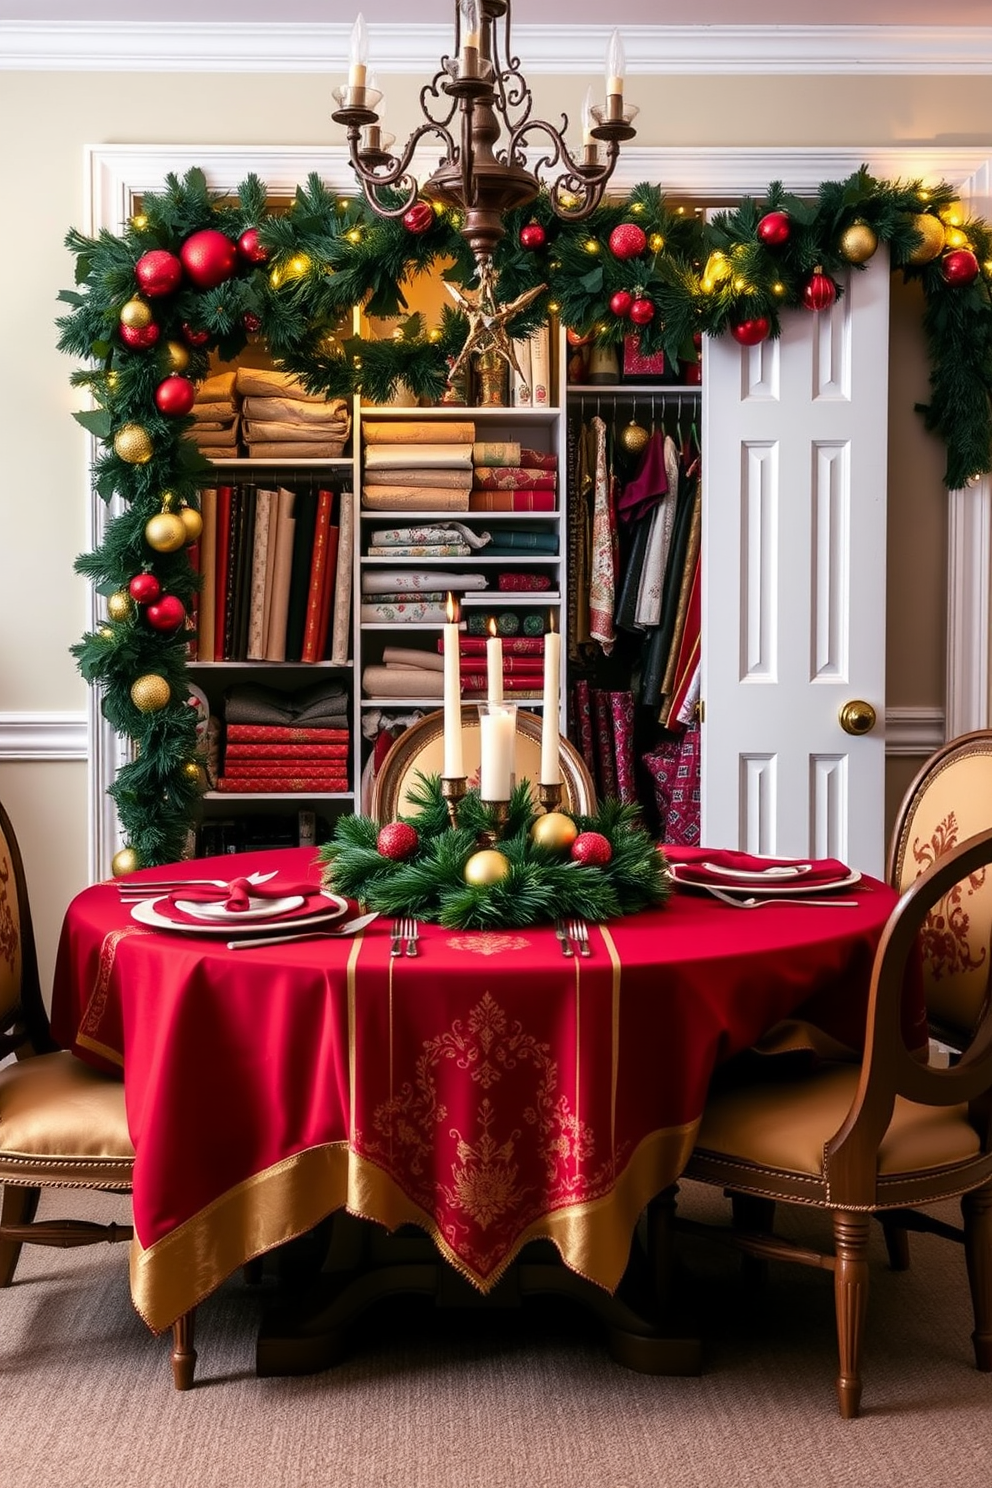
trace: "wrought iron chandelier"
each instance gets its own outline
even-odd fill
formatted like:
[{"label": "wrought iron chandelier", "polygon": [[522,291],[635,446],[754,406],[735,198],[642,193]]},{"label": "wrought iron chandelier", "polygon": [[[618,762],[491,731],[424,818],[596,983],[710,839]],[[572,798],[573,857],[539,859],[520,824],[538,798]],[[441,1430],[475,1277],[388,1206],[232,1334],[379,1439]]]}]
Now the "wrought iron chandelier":
[{"label": "wrought iron chandelier", "polygon": [[[369,36],[361,14],[352,31],[348,84],[333,90],[338,107],[331,118],[346,128],[351,162],[370,208],[382,217],[402,217],[421,193],[459,212],[461,232],[476,258],[481,283],[491,279],[493,250],[505,232],[504,215],[538,196],[544,172],[560,171],[547,187],[555,215],[568,220],[583,220],[597,207],[616,164],[621,143],[635,136],[632,121],[638,110],[623,101],[624,52],[620,34],[614,30],[607,53],[605,103],[596,105],[587,94],[583,110],[583,142],[580,160],[572,155],[563,137],[569,121],[563,114],[560,129],[532,116],[533,99],[510,41],[512,0],[456,0],[453,55],[444,57],[432,81],[420,90],[420,107],[426,121],[414,130],[399,155],[391,153],[393,138],[381,129],[381,92],[368,84]],[[438,167],[421,187],[409,168],[422,138],[432,135],[441,141],[444,154]],[[532,134],[544,135],[550,146],[533,171],[527,167],[526,144]],[[505,129],[505,145],[495,148]]]}]

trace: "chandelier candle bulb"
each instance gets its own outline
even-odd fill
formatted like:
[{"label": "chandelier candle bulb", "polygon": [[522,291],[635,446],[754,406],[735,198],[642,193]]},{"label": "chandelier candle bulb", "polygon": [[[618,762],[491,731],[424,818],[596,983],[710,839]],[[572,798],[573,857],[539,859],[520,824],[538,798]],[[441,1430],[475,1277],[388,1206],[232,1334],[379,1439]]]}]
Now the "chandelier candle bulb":
[{"label": "chandelier candle bulb", "polygon": [[[369,36],[363,14],[359,13],[352,29],[350,44],[348,85],[351,90],[364,90],[366,85],[369,48]],[[350,101],[353,105],[364,100],[352,96]]]},{"label": "chandelier candle bulb", "polygon": [[487,668],[487,700],[490,705],[502,704],[504,695],[503,688],[503,670],[502,641],[498,634],[495,619],[489,618],[489,636],[486,646]]},{"label": "chandelier candle bulb", "polygon": [[443,773],[446,779],[455,779],[464,776],[461,717],[459,606],[453,595],[449,592],[447,598],[447,621],[443,629],[443,716],[444,722]]},{"label": "chandelier candle bulb", "polygon": [[549,629],[545,636],[543,702],[541,747],[540,784],[553,785],[560,783],[559,738],[560,632],[554,628],[553,612],[549,617]]},{"label": "chandelier candle bulb", "polygon": [[459,55],[459,76],[465,78],[474,78],[479,76],[479,56],[481,37],[481,21],[479,0],[460,0],[460,17],[463,30]]},{"label": "chandelier candle bulb", "polygon": [[620,120],[623,116],[623,87],[626,65],[624,45],[619,31],[615,29],[611,36],[607,52],[606,67],[606,99],[608,120]]}]

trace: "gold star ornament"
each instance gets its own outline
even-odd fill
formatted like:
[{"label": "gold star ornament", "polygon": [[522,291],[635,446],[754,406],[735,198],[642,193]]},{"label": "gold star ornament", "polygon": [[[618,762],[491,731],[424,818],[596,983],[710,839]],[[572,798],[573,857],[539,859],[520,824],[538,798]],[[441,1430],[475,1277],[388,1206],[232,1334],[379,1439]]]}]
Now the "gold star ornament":
[{"label": "gold star ornament", "polygon": [[469,332],[463,347],[448,374],[449,381],[454,381],[470,355],[492,351],[499,355],[519,377],[523,377],[507,328],[507,322],[533,302],[548,287],[544,284],[526,291],[509,303],[499,304],[496,299],[496,274],[491,264],[483,264],[480,270],[480,282],[478,290],[466,291],[447,281],[446,287],[469,322]]}]

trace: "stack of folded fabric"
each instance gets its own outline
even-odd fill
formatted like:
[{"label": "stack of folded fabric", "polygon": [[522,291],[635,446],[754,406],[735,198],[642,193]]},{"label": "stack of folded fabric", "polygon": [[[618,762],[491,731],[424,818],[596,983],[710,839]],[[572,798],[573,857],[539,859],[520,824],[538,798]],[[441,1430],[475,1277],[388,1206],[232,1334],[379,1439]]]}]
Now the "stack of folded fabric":
[{"label": "stack of folded fabric", "polygon": [[369,697],[396,698],[441,698],[443,694],[443,656],[430,651],[386,646],[384,650],[382,665],[368,665],[363,669],[362,682],[364,694]]},{"label": "stack of folded fabric", "polygon": [[350,738],[348,694],[341,683],[323,683],[289,693],[254,685],[231,687],[225,698],[225,740],[223,772],[216,782],[219,791],[245,793],[348,793],[351,789],[349,765]]},{"label": "stack of folded fabric", "polygon": [[198,386],[192,410],[195,422],[189,436],[207,458],[232,458],[237,456],[239,431],[239,405],[236,392],[236,374],[232,371],[209,376]]},{"label": "stack of folded fabric", "polygon": [[[543,696],[544,637],[517,637],[502,638],[503,688],[505,693],[512,693],[516,701]],[[478,699],[486,694],[488,684],[487,657],[487,639],[462,634],[460,638],[460,676],[463,696],[468,699]],[[444,642],[439,642],[437,647],[442,648]]]},{"label": "stack of folded fabric", "polygon": [[554,453],[519,446],[518,442],[478,442],[473,445],[473,484],[468,509],[475,511],[556,511],[557,457]]},{"label": "stack of folded fabric", "polygon": [[490,532],[478,532],[462,523],[454,522],[437,522],[417,525],[374,530],[370,535],[370,544],[366,555],[392,558],[405,557],[465,557],[491,543],[492,539]]},{"label": "stack of folded fabric", "polygon": [[447,620],[446,608],[447,592],[456,594],[486,589],[486,576],[480,573],[453,574],[441,569],[411,569],[393,570],[365,568],[362,573],[360,622],[364,624],[405,623],[443,624]]},{"label": "stack of folded fabric", "polygon": [[469,506],[469,494],[473,484],[472,457],[475,427],[473,422],[387,421],[364,421],[362,427],[365,444],[362,505],[368,509],[381,510],[465,511]]},{"label": "stack of folded fabric", "polygon": [[282,371],[241,367],[237,371],[236,388],[242,399],[243,439],[252,458],[300,459],[341,457],[349,435],[351,422],[348,406],[344,398],[328,399],[323,395],[309,393],[297,379]]}]

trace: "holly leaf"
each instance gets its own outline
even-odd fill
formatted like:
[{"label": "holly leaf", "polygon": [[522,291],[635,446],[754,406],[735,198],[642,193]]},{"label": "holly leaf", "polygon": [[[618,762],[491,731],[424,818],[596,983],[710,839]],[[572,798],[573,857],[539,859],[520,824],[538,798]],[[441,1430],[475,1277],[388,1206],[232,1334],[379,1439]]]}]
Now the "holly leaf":
[{"label": "holly leaf", "polygon": [[581,288],[592,294],[596,294],[603,289],[604,273],[602,266],[598,266],[579,278],[578,282]]},{"label": "holly leaf", "polygon": [[85,429],[96,437],[102,440],[109,440],[111,433],[111,421],[109,413],[105,410],[85,410],[74,412],[73,417]]}]

